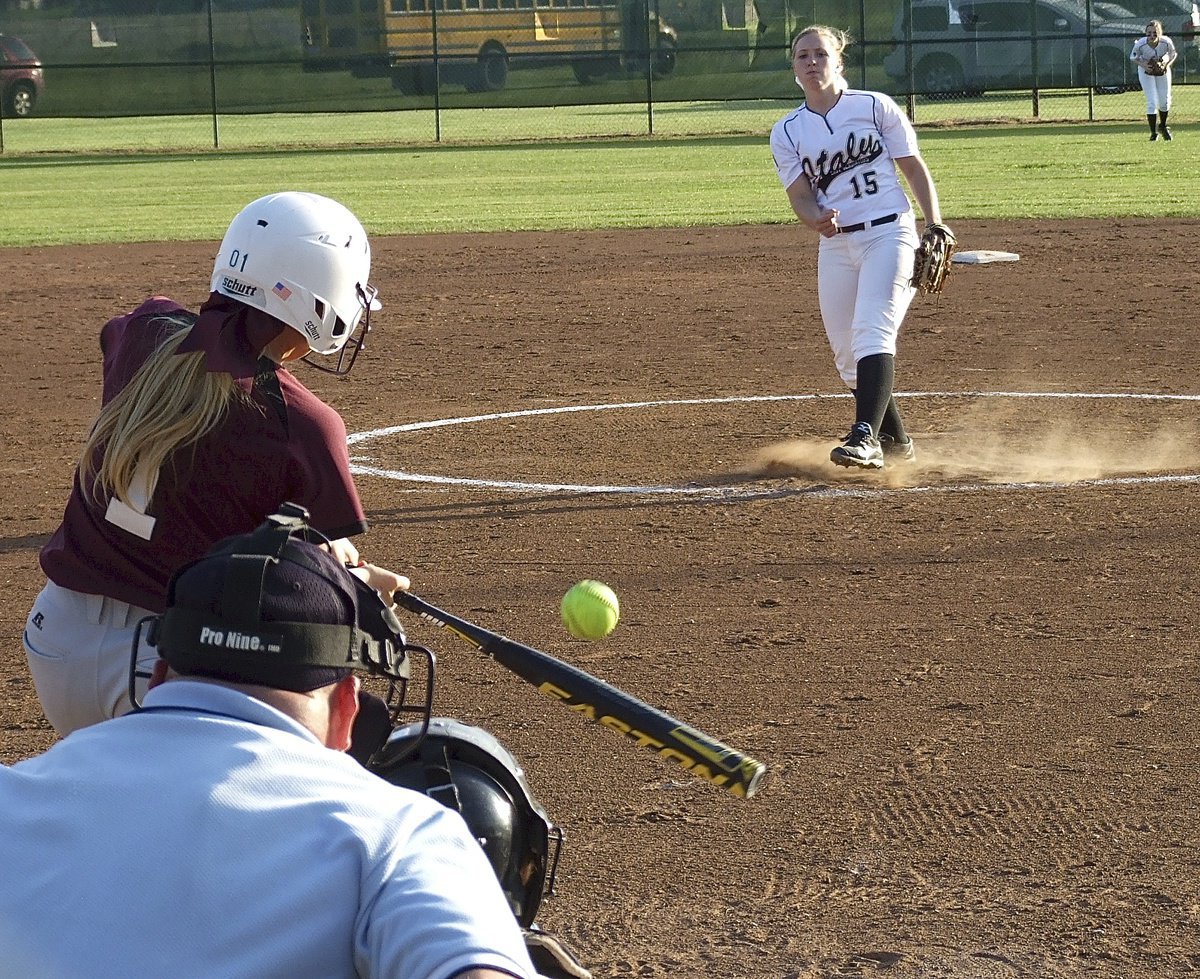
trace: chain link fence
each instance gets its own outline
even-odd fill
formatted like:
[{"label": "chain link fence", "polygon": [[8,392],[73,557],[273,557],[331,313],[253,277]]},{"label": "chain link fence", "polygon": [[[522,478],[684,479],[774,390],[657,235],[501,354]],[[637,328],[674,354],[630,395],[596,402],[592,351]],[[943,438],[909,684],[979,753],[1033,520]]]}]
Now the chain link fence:
[{"label": "chain link fence", "polygon": [[1150,18],[1158,19],[1181,53],[1175,70],[1176,118],[1187,118],[1200,67],[1195,31],[1200,19],[1191,0],[1122,0],[1137,8],[1094,0],[472,0],[89,0],[58,8],[54,0],[7,0],[24,8],[0,12],[0,41],[16,39],[42,64],[40,70],[3,47],[0,148],[7,152],[104,151],[509,141],[607,136],[765,133],[779,115],[802,98],[791,76],[788,41],[795,30],[813,22],[842,27],[855,39],[845,62],[850,85],[895,95],[915,122],[1139,120],[1145,110],[1129,52]]}]

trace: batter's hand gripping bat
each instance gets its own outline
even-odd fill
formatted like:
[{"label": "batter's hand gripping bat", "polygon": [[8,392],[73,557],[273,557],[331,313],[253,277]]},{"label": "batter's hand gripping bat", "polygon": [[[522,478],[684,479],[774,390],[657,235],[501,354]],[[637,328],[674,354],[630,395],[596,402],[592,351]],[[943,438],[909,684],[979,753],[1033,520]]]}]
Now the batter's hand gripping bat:
[{"label": "batter's hand gripping bat", "polygon": [[394,603],[459,636],[553,699],[601,725],[626,735],[645,748],[741,798],[754,796],[766,771],[765,765],[587,673],[544,652],[512,640],[437,608],[410,592],[398,591],[393,596]]}]

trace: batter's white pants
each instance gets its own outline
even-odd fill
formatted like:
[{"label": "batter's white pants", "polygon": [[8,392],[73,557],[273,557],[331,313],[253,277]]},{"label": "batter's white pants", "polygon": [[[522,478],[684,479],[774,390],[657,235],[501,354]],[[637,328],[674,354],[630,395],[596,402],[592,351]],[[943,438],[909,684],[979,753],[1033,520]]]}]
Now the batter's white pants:
[{"label": "batter's white pants", "polygon": [[1170,110],[1172,98],[1171,71],[1169,67],[1165,75],[1157,76],[1147,74],[1140,65],[1138,71],[1139,80],[1146,100],[1146,115]]},{"label": "batter's white pants", "polygon": [[[45,717],[60,735],[131,711],[129,692],[132,645],[138,621],[156,613],[103,596],[80,593],[48,582],[36,599],[27,620],[23,641],[31,674]],[[144,644],[145,626],[138,652],[138,670],[148,674],[158,658],[157,650]],[[138,680],[137,691],[139,702],[147,686],[145,680]]]},{"label": "batter's white pants", "polygon": [[818,254],[818,296],[822,318],[837,370],[845,384],[852,389],[857,386],[857,361],[875,354],[895,354],[900,326],[915,293],[910,283],[915,253],[919,241],[914,213],[910,210],[890,224],[820,239]]}]

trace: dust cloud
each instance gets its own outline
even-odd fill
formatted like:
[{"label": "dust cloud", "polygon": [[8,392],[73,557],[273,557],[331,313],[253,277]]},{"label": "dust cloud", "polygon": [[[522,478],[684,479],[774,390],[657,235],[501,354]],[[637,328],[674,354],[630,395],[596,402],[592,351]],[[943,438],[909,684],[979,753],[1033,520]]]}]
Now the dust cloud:
[{"label": "dust cloud", "polygon": [[[1109,418],[1031,417],[1027,407],[1005,408],[993,404],[968,410],[953,418],[953,428],[911,433],[917,449],[917,463],[887,466],[883,474],[885,484],[893,486],[970,481],[989,483],[1065,483],[1111,478],[1200,471],[1200,427],[1195,423],[1176,421],[1142,429],[1134,418]],[[744,473],[761,477],[800,477],[825,483],[847,479],[880,478],[879,471],[849,470],[831,465],[829,454],[837,439],[814,440],[806,438],[773,444],[762,449],[746,462]]]}]

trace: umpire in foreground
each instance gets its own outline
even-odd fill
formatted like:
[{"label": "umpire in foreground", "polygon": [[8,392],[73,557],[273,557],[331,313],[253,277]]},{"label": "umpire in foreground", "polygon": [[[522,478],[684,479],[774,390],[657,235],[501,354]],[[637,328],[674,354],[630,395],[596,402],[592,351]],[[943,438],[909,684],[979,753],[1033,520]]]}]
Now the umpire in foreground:
[{"label": "umpire in foreground", "polygon": [[252,534],[227,539],[173,576],[166,613],[148,623],[160,656],[141,710],[76,731],[41,755],[0,770],[0,976],[48,979],[112,976],[223,979],[378,977],[393,979],[532,979],[535,975],[521,933],[483,851],[458,814],[420,794],[390,785],[345,754],[359,707],[357,669],[393,675],[404,654],[403,632],[378,595],[322,549],[304,539],[304,522],[279,514]]}]

